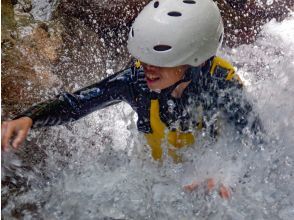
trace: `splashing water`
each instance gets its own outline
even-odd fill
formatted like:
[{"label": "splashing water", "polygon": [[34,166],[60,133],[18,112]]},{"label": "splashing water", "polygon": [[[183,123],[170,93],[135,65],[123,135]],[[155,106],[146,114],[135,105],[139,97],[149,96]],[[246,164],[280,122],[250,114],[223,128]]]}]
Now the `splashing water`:
[{"label": "splashing water", "polygon": [[[2,215],[7,218],[46,219],[247,219],[280,219],[287,220],[294,219],[294,194],[293,190],[294,180],[293,175],[294,169],[294,115],[293,90],[294,76],[294,14],[281,23],[272,21],[264,26],[260,37],[254,44],[241,46],[237,48],[224,50],[222,56],[233,62],[248,88],[248,94],[261,118],[268,133],[268,142],[262,146],[256,147],[247,142],[238,142],[228,126],[226,133],[221,136],[216,144],[210,145],[200,138],[198,146],[183,150],[183,155],[190,160],[182,164],[174,164],[167,159],[162,165],[152,161],[143,136],[136,131],[136,116],[125,103],[99,111],[73,124],[33,131],[25,147],[18,153],[7,153],[2,156],[2,179],[9,179],[9,183],[2,188],[2,199],[6,198],[2,205]],[[183,191],[183,185],[194,181],[201,181],[212,176],[219,182],[231,186],[233,193],[232,198],[227,201],[220,198],[216,190],[206,194],[204,188],[191,193]],[[29,155],[29,158],[19,159],[18,154]]]}]

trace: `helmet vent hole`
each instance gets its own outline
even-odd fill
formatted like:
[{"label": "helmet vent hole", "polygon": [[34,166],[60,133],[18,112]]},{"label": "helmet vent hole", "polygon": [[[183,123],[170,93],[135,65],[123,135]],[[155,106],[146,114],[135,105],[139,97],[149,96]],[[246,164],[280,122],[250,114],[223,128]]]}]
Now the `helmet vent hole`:
[{"label": "helmet vent hole", "polygon": [[183,2],[187,4],[196,4],[196,1],[192,0],[184,0]]},{"label": "helmet vent hole", "polygon": [[134,29],[132,27],[131,32],[131,36],[134,37]]},{"label": "helmet vent hole", "polygon": [[172,47],[168,45],[157,45],[153,47],[154,50],[160,52],[162,52],[170,50]]},{"label": "helmet vent hole", "polygon": [[198,58],[195,58],[194,61],[196,64],[198,62]]},{"label": "helmet vent hole", "polygon": [[168,13],[169,16],[178,17],[183,15],[179,12],[173,11],[172,12],[168,12]]},{"label": "helmet vent hole", "polygon": [[158,8],[159,4],[159,2],[157,1],[155,2],[154,3],[154,8]]},{"label": "helmet vent hole", "polygon": [[221,34],[219,40],[220,43],[222,40],[223,34]]}]

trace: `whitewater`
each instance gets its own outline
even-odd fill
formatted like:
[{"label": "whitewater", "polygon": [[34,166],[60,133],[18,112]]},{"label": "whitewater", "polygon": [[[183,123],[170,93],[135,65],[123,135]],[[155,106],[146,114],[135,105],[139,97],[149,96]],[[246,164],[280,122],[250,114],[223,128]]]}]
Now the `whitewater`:
[{"label": "whitewater", "polygon": [[[153,161],[143,136],[136,129],[137,116],[127,104],[122,103],[96,112],[76,122],[66,125],[40,129],[32,131],[24,147],[17,152],[2,153],[2,180],[6,180],[10,183],[2,185],[2,198],[6,198],[2,205],[2,216],[6,219],[141,219],[259,219],[290,220],[294,219],[294,135],[294,85],[294,13],[280,23],[273,20],[264,25],[255,43],[234,48],[222,48],[220,55],[233,63],[245,85],[248,98],[254,103],[254,110],[259,114],[267,133],[266,142],[256,145],[249,141],[236,138],[233,129],[228,125],[216,144],[211,144],[200,138],[196,145],[182,152],[188,160],[181,164],[174,164],[166,155],[163,163]],[[204,188],[191,192],[184,191],[183,186],[190,183],[194,180],[201,181],[211,177],[219,184],[223,183],[231,188],[232,196],[229,200],[221,199],[216,189],[207,193]],[[10,191],[11,184],[19,187],[17,191]],[[28,159],[20,155],[30,155]]]}]

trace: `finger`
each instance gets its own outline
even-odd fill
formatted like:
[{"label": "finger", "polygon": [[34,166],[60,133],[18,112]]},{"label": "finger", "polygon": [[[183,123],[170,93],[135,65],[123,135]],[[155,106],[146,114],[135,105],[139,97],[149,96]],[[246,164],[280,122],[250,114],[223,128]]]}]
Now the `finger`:
[{"label": "finger", "polygon": [[2,141],[2,146],[4,151],[8,151],[8,146],[10,138],[11,139],[13,132],[13,128],[7,124],[5,127],[4,132],[3,130]]},{"label": "finger", "polygon": [[3,140],[4,135],[7,129],[7,128],[8,123],[7,122],[3,122],[1,126],[1,140]]},{"label": "finger", "polygon": [[214,179],[213,178],[209,178],[208,180],[207,178],[207,189],[210,193],[212,191],[216,184]]},{"label": "finger", "polygon": [[20,130],[17,134],[16,138],[14,140],[12,145],[15,149],[19,147],[24,141],[27,136],[28,132],[28,129],[22,129],[24,130]]},{"label": "finger", "polygon": [[229,199],[231,196],[231,192],[228,187],[227,187],[223,185],[220,186],[219,194],[221,197],[221,198],[225,199]]},{"label": "finger", "polygon": [[191,182],[193,183],[183,186],[184,190],[191,192],[198,188],[199,184],[195,181]]}]

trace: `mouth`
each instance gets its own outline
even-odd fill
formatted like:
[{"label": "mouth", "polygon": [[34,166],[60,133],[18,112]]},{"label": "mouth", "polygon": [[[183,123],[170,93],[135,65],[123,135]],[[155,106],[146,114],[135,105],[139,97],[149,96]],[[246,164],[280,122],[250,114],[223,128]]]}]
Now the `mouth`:
[{"label": "mouth", "polygon": [[149,73],[145,73],[145,76],[147,83],[153,83],[159,80],[161,78],[157,76]]}]

